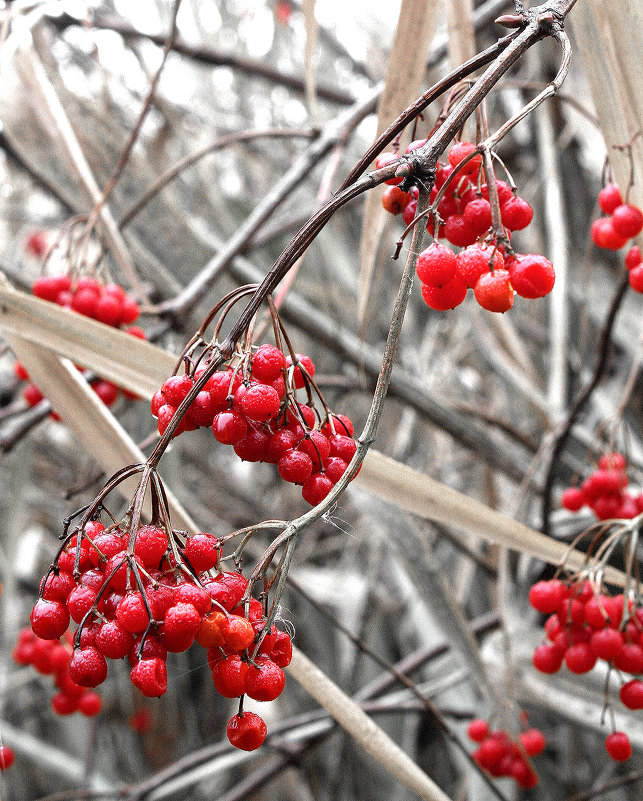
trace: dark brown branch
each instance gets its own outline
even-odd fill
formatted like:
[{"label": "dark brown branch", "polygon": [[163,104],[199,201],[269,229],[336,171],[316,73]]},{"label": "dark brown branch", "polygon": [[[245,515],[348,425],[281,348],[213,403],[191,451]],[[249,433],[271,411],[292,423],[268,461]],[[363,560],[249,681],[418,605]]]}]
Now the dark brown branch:
[{"label": "dark brown branch", "polygon": [[555,438],[547,470],[543,495],[541,517],[542,532],[549,535],[550,531],[549,521],[552,504],[553,487],[559,460],[571,431],[582,410],[601,380],[605,371],[610,353],[611,335],[617,315],[629,284],[627,273],[622,278],[611,304],[602,330],[600,334],[598,356],[592,377],[583,391],[575,401]]}]

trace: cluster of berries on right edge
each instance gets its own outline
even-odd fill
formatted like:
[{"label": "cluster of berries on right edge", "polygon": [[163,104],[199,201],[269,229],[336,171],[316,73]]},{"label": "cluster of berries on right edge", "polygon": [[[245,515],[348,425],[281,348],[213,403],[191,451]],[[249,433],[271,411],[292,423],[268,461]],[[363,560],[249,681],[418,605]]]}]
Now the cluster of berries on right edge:
[{"label": "cluster of berries on right edge", "polygon": [[[599,193],[598,200],[600,208],[607,216],[595,220],[591,229],[592,240],[597,247],[610,250],[618,250],[625,246],[629,240],[638,235],[643,229],[643,212],[637,207],[632,204],[624,202],[618,186],[613,183],[608,183]],[[629,283],[632,289],[639,293],[643,293],[643,265],[639,246],[632,246],[626,255],[625,264],[629,274]]]},{"label": "cluster of berries on right edge", "polygon": [[[430,198],[431,203],[438,199],[436,210],[440,223],[436,234],[434,216],[428,217],[427,230],[436,238],[445,238],[450,244],[463,248],[458,254],[436,241],[419,255],[417,272],[422,284],[422,297],[429,307],[442,312],[451,309],[463,302],[468,289],[472,289],[477,302],[488,311],[503,313],[513,306],[514,294],[531,299],[543,297],[552,290],[555,280],[554,268],[549,260],[538,254],[511,254],[493,234],[488,184],[482,182],[481,155],[473,155],[476,146],[470,142],[456,142],[448,153],[449,165],[438,164],[435,181]],[[532,220],[533,210],[527,201],[515,194],[508,183],[498,179],[497,186],[504,240],[508,242],[512,232],[526,228]],[[414,187],[407,194],[398,185],[402,179],[392,178],[382,200],[385,209],[394,214],[402,214],[405,224],[409,225],[415,218],[418,192]],[[382,153],[376,161],[376,167],[380,168],[398,158],[394,153]],[[407,152],[423,145],[425,139],[409,144]]]},{"label": "cluster of berries on right edge", "polygon": [[472,757],[478,765],[486,770],[494,777],[511,777],[523,789],[530,789],[538,785],[538,777],[529,762],[528,758],[540,755],[544,750],[547,741],[541,731],[535,728],[526,729],[518,737],[518,742],[514,741],[506,731],[500,729],[492,731],[487,721],[483,719],[474,719],[467,728],[467,734],[472,741],[478,743],[479,747],[473,752]]},{"label": "cluster of berries on right edge", "polygon": [[571,512],[577,512],[585,506],[589,506],[599,520],[616,519],[632,519],[643,512],[643,491],[636,494],[627,491],[629,481],[626,472],[627,463],[625,457],[619,452],[603,454],[598,461],[598,468],[587,477],[579,487],[568,487],[561,495],[561,506]]},{"label": "cluster of berries on right edge", "polygon": [[[623,594],[609,596],[588,580],[568,580],[552,579],[535,583],[529,592],[529,601],[536,610],[549,616],[545,624],[546,641],[536,647],[532,660],[535,668],[546,675],[556,673],[564,664],[571,673],[581,674],[591,671],[599,659],[618,672],[638,676],[643,672],[643,607],[636,601],[630,598],[626,604]],[[631,710],[643,710],[643,682],[637,677],[621,683],[619,697],[624,706]],[[626,733],[614,731],[606,739],[606,749],[610,757],[616,761],[626,761],[632,755],[632,748]]]},{"label": "cluster of berries on right edge", "polygon": [[[277,347],[267,343],[221,370],[215,372],[192,402],[176,430],[176,434],[202,427],[210,427],[217,441],[231,446],[240,458],[247,461],[274,463],[283,480],[302,486],[302,497],[313,506],[321,502],[344,473],[356,450],[353,424],[349,418],[342,414],[318,413],[312,401],[312,392],[308,392],[308,404],[297,402],[296,390],[311,387],[315,370],[314,364],[309,357],[298,354],[289,358]],[[151,401],[151,411],[158,421],[158,431],[163,434],[179,405],[185,398],[205,369],[201,365],[192,374],[175,375],[166,380]]]}]

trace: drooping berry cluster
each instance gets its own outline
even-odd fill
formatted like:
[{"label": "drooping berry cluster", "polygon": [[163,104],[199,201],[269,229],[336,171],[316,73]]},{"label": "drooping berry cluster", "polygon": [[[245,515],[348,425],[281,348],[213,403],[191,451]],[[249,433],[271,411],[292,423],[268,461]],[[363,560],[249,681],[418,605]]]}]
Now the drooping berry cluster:
[{"label": "drooping berry cluster", "polygon": [[[123,328],[127,333],[142,339],[146,339],[145,332],[139,327],[131,324],[139,317],[139,307],[135,300],[121,287],[116,284],[103,285],[93,278],[83,277],[74,283],[69,275],[58,275],[54,276],[42,276],[33,283],[32,292],[35,296],[75,311],[112,327]],[[139,398],[135,394],[101,378],[93,378],[90,383],[94,391],[105,405],[112,406],[118,399],[121,393],[126,399],[133,400]],[[33,407],[42,401],[44,396],[33,383],[27,383],[21,394],[29,407]],[[30,382],[28,372],[18,360],[14,365],[14,373],[20,381]],[[53,411],[51,415],[55,420],[61,418]]]},{"label": "drooping berry cluster", "polygon": [[[41,586],[41,595],[31,613],[32,636],[36,642],[51,641],[51,650],[61,659],[65,651],[65,674],[70,687],[94,688],[107,679],[108,661],[129,658],[131,682],[147,697],[158,697],[167,691],[167,652],[185,652],[195,641],[206,649],[215,687],[225,699],[246,695],[258,701],[275,699],[282,691],[286,679],[282,669],[291,659],[292,647],[289,635],[274,626],[264,635],[266,619],[262,605],[255,598],[245,598],[248,582],[241,574],[220,569],[221,543],[213,534],[203,533],[190,536],[149,524],[138,527],[132,552],[129,548],[127,532],[114,523],[107,530],[99,519],[86,523],[84,530],[70,535]],[[78,625],[71,650],[58,643],[72,620]],[[24,649],[17,656],[26,661]]]},{"label": "drooping berry cluster", "polygon": [[538,777],[529,762],[528,757],[537,756],[543,752],[546,744],[545,738],[541,731],[535,728],[527,729],[519,735],[517,744],[505,730],[491,730],[488,722],[483,719],[475,719],[468,725],[467,732],[470,739],[480,745],[471,755],[477,764],[495,777],[511,777],[522,789],[530,789],[538,785]]},{"label": "drooping berry cluster", "polygon": [[[571,673],[582,674],[591,671],[599,659],[603,660],[618,671],[635,676],[643,673],[643,608],[632,599],[626,604],[623,594],[611,596],[601,592],[589,581],[566,583],[558,579],[538,582],[532,586],[529,595],[530,604],[541,613],[550,615],[545,624],[546,641],[535,648],[532,661],[537,670],[547,674],[556,673],[564,664]],[[643,709],[643,683],[638,677],[622,683],[619,695],[621,702],[628,708],[634,710]],[[607,738],[606,748],[612,759],[625,760],[632,754],[626,734],[615,732]],[[627,741],[628,748],[618,749]]]},{"label": "drooping berry cluster", "polygon": [[[245,461],[274,463],[283,480],[302,486],[302,497],[313,506],[320,503],[344,473],[356,450],[353,423],[344,415],[330,414],[327,410],[321,415],[316,411],[310,391],[307,404],[297,402],[296,391],[310,385],[316,368],[309,357],[298,354],[288,357],[276,346],[264,343],[242,361],[214,373],[194,399],[176,430],[176,434],[202,427],[210,427],[217,441],[232,446],[236,454]],[[152,414],[157,418],[159,433],[163,434],[179,406],[207,367],[197,367],[193,375],[184,374],[169,377],[155,394],[151,403]]]},{"label": "drooping berry cluster", "polygon": [[51,699],[52,710],[57,714],[63,716],[70,715],[77,711],[88,717],[96,716],[101,710],[102,704],[100,696],[86,688],[75,683],[70,676],[69,669],[72,652],[73,638],[67,630],[60,639],[41,639],[29,628],[24,628],[19,632],[16,644],[12,652],[12,658],[17,664],[33,666],[35,670],[44,675],[52,675],[58,691]]},{"label": "drooping berry cluster", "polygon": [[[518,255],[506,252],[504,245],[493,231],[488,185],[481,180],[481,155],[473,155],[475,144],[468,142],[457,142],[448,153],[449,165],[438,164],[435,182],[430,195],[431,204],[445,191],[437,205],[439,223],[436,234],[434,216],[429,217],[427,229],[436,239],[443,238],[454,245],[465,249],[456,255],[450,248],[435,242],[420,255],[416,270],[422,283],[422,297],[431,308],[441,311],[453,308],[463,302],[468,289],[473,289],[475,298],[483,308],[496,312],[505,312],[513,306],[514,293],[531,299],[543,297],[552,290],[555,279],[554,267],[545,257],[537,254]],[[533,210],[527,201],[516,194],[506,182],[498,180],[497,185],[504,238],[507,243],[512,231],[525,229],[532,220]],[[400,178],[392,178],[382,200],[384,208],[392,214],[402,214],[405,224],[409,225],[416,215],[418,191],[414,187],[408,193],[399,189]],[[375,162],[379,169],[397,159],[394,153],[382,153]],[[409,144],[407,152],[422,145],[424,140]]]},{"label": "drooping berry cluster", "polygon": [[627,491],[628,479],[626,472],[626,458],[620,453],[606,453],[599,459],[598,466],[579,487],[569,487],[561,495],[561,505],[569,511],[576,512],[585,506],[589,506],[600,521],[614,518],[631,519],[643,512],[643,492],[635,495]]}]

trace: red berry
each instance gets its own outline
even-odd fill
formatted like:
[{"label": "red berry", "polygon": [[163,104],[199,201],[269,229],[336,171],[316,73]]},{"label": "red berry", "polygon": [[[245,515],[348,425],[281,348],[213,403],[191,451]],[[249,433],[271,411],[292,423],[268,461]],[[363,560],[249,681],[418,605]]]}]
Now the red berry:
[{"label": "red berry", "polygon": [[592,670],[596,662],[596,657],[589,644],[585,642],[579,642],[569,647],[565,653],[564,660],[567,667],[570,671],[576,674],[582,674]]},{"label": "red berry", "polygon": [[248,429],[245,417],[235,410],[221,411],[213,417],[212,430],[215,437],[220,443],[233,445],[242,439],[246,434]]},{"label": "red berry", "polygon": [[562,582],[556,579],[548,581],[542,581],[538,582],[531,587],[529,594],[529,600],[531,605],[536,609],[545,614],[549,614],[557,611],[564,598],[565,592],[565,587]]},{"label": "red berry", "polygon": [[311,475],[313,471],[313,463],[311,457],[307,454],[299,450],[291,450],[280,459],[277,466],[278,471],[281,477],[286,481],[296,484],[303,484]]},{"label": "red berry", "polygon": [[105,621],[100,627],[95,637],[95,646],[99,652],[108,658],[113,659],[119,659],[123,658],[127,655],[134,640],[133,635],[123,628],[118,621]]},{"label": "red berry", "polygon": [[629,271],[629,275],[628,278],[630,287],[635,291],[639,293],[643,293],[643,263]]},{"label": "red berry", "polygon": [[217,537],[209,533],[200,533],[190,537],[186,540],[185,555],[194,569],[198,572],[206,571],[211,569],[216,566],[220,550],[220,543]]},{"label": "red berry", "polygon": [[594,221],[591,228],[591,236],[593,241],[596,246],[604,249],[617,250],[624,246],[628,239],[617,233],[613,226],[611,218],[602,217]]},{"label": "red berry", "polygon": [[129,592],[120,601],[116,608],[116,618],[121,627],[127,632],[134,634],[142,633],[147,627],[150,621],[143,597],[140,592]]},{"label": "red berry", "polygon": [[421,283],[434,287],[441,287],[449,283],[456,276],[456,257],[454,252],[449,248],[434,241],[430,246],[420,253],[416,265],[416,271]]},{"label": "red berry", "polygon": [[257,379],[266,382],[271,382],[279,378],[286,366],[286,359],[282,351],[278,348],[270,344],[263,344],[254,353],[251,364],[252,375]]},{"label": "red berry", "polygon": [[619,695],[622,703],[628,708],[632,710],[638,710],[643,709],[643,682],[638,679],[633,679],[621,687]]},{"label": "red berry", "polygon": [[477,238],[477,234],[463,215],[456,214],[451,216],[446,220],[445,227],[445,237],[450,243],[458,246],[463,247],[473,244]]},{"label": "red berry", "polygon": [[0,745],[0,771],[4,771],[9,769],[13,764],[15,756],[13,750],[8,746],[4,745]]},{"label": "red berry", "polygon": [[258,657],[255,661],[255,665],[249,665],[245,679],[245,692],[251,698],[258,701],[270,701],[276,699],[284,689],[285,683],[285,673],[268,657]]},{"label": "red berry", "polygon": [[250,751],[259,748],[264,741],[267,733],[267,728],[265,723],[262,718],[251,712],[245,711],[241,714],[238,714],[232,717],[228,722],[226,729],[228,739],[232,745],[241,750]]},{"label": "red berry", "polygon": [[600,209],[606,214],[611,215],[617,207],[623,204],[623,200],[618,186],[614,183],[610,183],[601,189],[598,196],[598,201]]},{"label": "red berry", "polygon": [[[307,356],[300,354],[295,354],[295,361],[298,365],[293,369],[293,382],[296,389],[304,388],[305,382],[304,374],[301,368],[303,368],[310,377],[314,376],[315,368],[313,361]],[[291,356],[288,356],[286,360],[288,368],[292,366],[293,360]]]},{"label": "red berry", "polygon": [[563,658],[559,649],[552,645],[544,644],[536,647],[532,659],[533,665],[539,671],[548,674],[556,673],[561,667]]},{"label": "red berry", "polygon": [[121,320],[122,304],[122,300],[113,294],[104,292],[100,296],[95,305],[95,316],[98,321],[110,326],[115,327],[119,325]]},{"label": "red berry", "polygon": [[632,246],[626,255],[625,260],[625,264],[628,271],[633,269],[638,266],[642,264],[643,260],[641,254],[639,246]]},{"label": "red berry", "polygon": [[465,220],[478,236],[482,235],[490,228],[492,220],[491,215],[491,207],[489,201],[481,197],[471,200],[465,207],[463,213]]},{"label": "red berry", "polygon": [[22,390],[22,395],[27,404],[31,407],[35,406],[42,401],[44,396],[42,394],[33,384],[29,384]]},{"label": "red berry", "polygon": [[619,206],[614,210],[612,218],[612,225],[617,234],[628,239],[637,236],[643,229],[643,212],[637,207],[630,204],[624,204]]},{"label": "red berry", "polygon": [[78,702],[78,709],[85,717],[93,717],[100,713],[102,706],[102,701],[99,695],[93,692],[88,692],[82,695]]},{"label": "red berry", "polygon": [[130,680],[141,692],[145,697],[158,697],[164,694],[167,688],[167,667],[164,661],[158,657],[141,659],[135,664],[130,673]]},{"label": "red berry", "polygon": [[475,719],[467,726],[467,735],[472,741],[480,743],[487,739],[489,735],[489,726],[487,721],[483,719]]},{"label": "red berry", "polygon": [[128,295],[126,295],[123,299],[121,307],[121,324],[128,325],[134,322],[139,317],[140,309],[135,300]]},{"label": "red berry", "polygon": [[62,692],[56,693],[51,699],[50,704],[53,711],[58,715],[63,716],[67,716],[72,714],[78,710],[80,700],[85,694],[84,688],[80,688],[83,692],[83,694],[79,696],[71,696]]},{"label": "red berry", "polygon": [[270,651],[270,657],[275,664],[282,668],[283,668],[289,665],[292,658],[292,644],[290,636],[286,632],[280,631],[277,634],[275,641]]},{"label": "red berry", "polygon": [[66,607],[58,601],[41,599],[36,602],[30,615],[31,627],[34,634],[41,639],[46,640],[50,640],[57,639],[63,635],[68,628],[70,615]]},{"label": "red berry", "polygon": [[[448,159],[451,166],[455,168],[463,159],[475,150],[476,144],[469,142],[458,142],[451,147],[448,154]],[[468,175],[477,174],[480,168],[482,162],[482,158],[479,154],[475,156],[461,168],[460,173],[464,175]]]},{"label": "red berry", "polygon": [[320,474],[316,474],[307,479],[304,483],[302,490],[302,496],[310,505],[315,506],[322,502],[333,488],[333,484],[327,476]]},{"label": "red berry", "polygon": [[626,761],[632,756],[632,747],[627,733],[615,731],[606,737],[605,743],[605,747],[608,754],[613,760],[619,762]]},{"label": "red berry", "polygon": [[135,545],[134,550],[135,554],[146,568],[153,568],[158,567],[160,561],[166,552],[168,547],[168,543],[167,536],[163,530],[153,525],[143,525],[136,534]]},{"label": "red berry", "polygon": [[643,673],[643,646],[632,643],[624,643],[621,651],[615,655],[613,662],[616,668],[632,675]]},{"label": "red berry", "polygon": [[529,203],[519,196],[515,196],[508,199],[501,207],[501,217],[503,225],[511,231],[517,230],[521,230],[527,227],[533,218],[533,210]]},{"label": "red berry", "polygon": [[193,386],[193,379],[186,375],[176,375],[167,379],[162,385],[161,390],[166,399],[167,403],[175,408],[177,408],[187,395]]},{"label": "red berry", "polygon": [[224,647],[231,650],[240,651],[250,647],[254,640],[255,634],[252,624],[245,618],[238,615],[232,615],[228,618],[226,618],[221,627],[221,632],[224,639]]},{"label": "red berry", "polygon": [[553,266],[550,261],[543,256],[535,254],[529,254],[520,256],[509,261],[508,266],[512,285],[518,295],[531,299],[543,297],[552,290],[555,280],[555,274]]},{"label": "red berry", "polygon": [[467,288],[474,288],[477,282],[481,276],[489,272],[491,268],[496,269],[503,269],[505,265],[505,261],[502,253],[491,246],[476,244],[466,248],[456,255],[456,268]]},{"label": "red berry", "polygon": [[214,579],[204,584],[204,587],[214,601],[220,604],[228,611],[232,611],[242,598],[247,587],[248,582],[241,574],[234,572],[221,573]]},{"label": "red berry", "polygon": [[91,646],[85,648],[75,649],[73,653],[69,666],[69,675],[72,681],[83,687],[95,687],[102,683],[107,676],[107,663],[104,657],[95,647]]},{"label": "red berry", "polygon": [[240,402],[240,410],[245,414],[248,419],[259,422],[265,422],[277,415],[280,405],[280,398],[277,392],[273,387],[263,384],[258,384],[248,388]]},{"label": "red berry", "polygon": [[531,728],[520,734],[519,737],[520,742],[529,756],[537,756],[543,752],[546,744],[545,738],[543,734],[539,729]]},{"label": "red berry", "polygon": [[459,305],[465,299],[467,288],[464,282],[460,276],[456,275],[450,282],[441,287],[434,287],[426,285],[422,285],[421,292],[422,296],[427,305],[434,310],[445,311],[452,309]]},{"label": "red berry", "polygon": [[510,279],[510,275],[508,271],[503,269],[494,269],[493,273],[487,273],[482,275],[478,280],[474,288],[474,294],[479,304],[485,309],[493,312],[502,313],[507,311],[513,306],[514,292]]},{"label": "red berry", "polygon": [[220,695],[227,698],[234,698],[243,695],[245,691],[245,682],[248,671],[248,664],[240,659],[238,655],[234,654],[217,662],[212,669],[213,680],[215,688]]},{"label": "red berry", "polygon": [[585,504],[585,496],[581,489],[576,487],[570,487],[563,492],[561,496],[561,506],[569,511],[576,512],[580,510]]},{"label": "red berry", "polygon": [[400,186],[391,186],[387,188],[382,196],[382,205],[385,210],[391,214],[396,215],[401,214],[404,210],[412,201],[412,196],[398,187]]}]

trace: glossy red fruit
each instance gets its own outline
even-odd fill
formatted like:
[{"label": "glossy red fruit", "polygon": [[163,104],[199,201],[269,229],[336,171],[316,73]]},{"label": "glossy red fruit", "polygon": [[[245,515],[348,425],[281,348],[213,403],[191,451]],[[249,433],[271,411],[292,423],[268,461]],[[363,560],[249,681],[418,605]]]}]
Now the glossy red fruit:
[{"label": "glossy red fruit", "polygon": [[456,268],[458,273],[464,282],[467,288],[474,288],[477,282],[481,276],[487,273],[492,269],[503,269],[505,265],[505,261],[502,253],[491,246],[476,244],[466,248],[456,255]]},{"label": "glossy red fruit", "polygon": [[643,264],[640,265],[630,270],[628,278],[630,287],[635,291],[639,293],[643,293]]},{"label": "glossy red fruit", "polygon": [[490,731],[488,722],[483,719],[475,719],[467,726],[467,734],[470,739],[475,742],[482,743],[489,735]]},{"label": "glossy red fruit", "polygon": [[327,476],[320,474],[316,474],[306,480],[302,488],[302,496],[310,505],[315,506],[322,502],[332,489],[334,485]]},{"label": "glossy red fruit", "polygon": [[552,291],[555,281],[555,272],[552,263],[542,255],[535,254],[519,255],[507,263],[512,285],[517,294],[524,298],[533,299],[543,297]]},{"label": "glossy red fruit", "polygon": [[[301,368],[306,372],[308,376],[313,377],[315,372],[315,365],[310,357],[300,354],[295,354],[295,359],[298,366],[295,367],[293,371],[293,381],[295,388],[299,389],[304,387],[305,383],[305,378]],[[291,356],[288,356],[286,360],[288,368],[292,366],[293,360]]]},{"label": "glossy red fruit", "polygon": [[501,217],[503,225],[511,231],[517,230],[521,230],[527,227],[533,218],[533,209],[527,201],[517,195],[508,199],[501,207]]},{"label": "glossy red fruit", "polygon": [[13,750],[9,746],[5,745],[0,745],[0,771],[4,771],[9,769],[13,765],[15,757]]},{"label": "glossy red fruit", "polygon": [[627,238],[617,233],[613,226],[611,218],[602,217],[594,221],[591,228],[591,236],[595,245],[600,248],[614,250],[618,250],[626,244]]},{"label": "glossy red fruit", "polygon": [[215,439],[223,444],[229,444],[233,445],[242,439],[246,435],[248,428],[245,417],[235,410],[218,412],[213,418],[212,429]]},{"label": "glossy red fruit", "polygon": [[612,225],[617,234],[628,239],[637,236],[643,229],[643,212],[637,207],[631,204],[622,204],[614,210],[612,218]]},{"label": "glossy red fruit", "polygon": [[313,463],[311,457],[299,450],[291,450],[280,459],[277,466],[278,471],[281,477],[286,481],[296,484],[303,484],[311,475],[313,471]]},{"label": "glossy red fruit", "polygon": [[265,382],[271,382],[279,378],[286,366],[286,358],[282,351],[277,347],[270,344],[263,344],[257,349],[253,355],[251,365],[251,370],[254,377]]},{"label": "glossy red fruit", "polygon": [[216,566],[220,550],[220,543],[219,539],[210,533],[205,532],[191,536],[186,540],[185,553],[190,563],[197,572],[209,570]]},{"label": "glossy red fruit", "polygon": [[633,269],[639,266],[643,261],[640,250],[639,246],[632,246],[629,250],[625,258],[625,264],[628,271]]},{"label": "glossy red fruit", "polygon": [[550,614],[558,610],[565,596],[565,587],[562,582],[556,579],[545,581],[539,581],[531,587],[529,594],[529,600],[531,605],[539,611],[545,614]]},{"label": "glossy red fruit", "polygon": [[285,683],[285,673],[268,657],[258,657],[255,661],[255,665],[249,665],[245,680],[245,692],[251,698],[258,701],[270,701],[276,699],[284,689]]},{"label": "glossy red fruit", "polygon": [[217,662],[212,669],[213,680],[215,688],[220,695],[227,698],[234,698],[243,695],[245,691],[246,676],[248,671],[248,664],[240,659],[238,655],[234,654]]},{"label": "glossy red fruit", "polygon": [[416,273],[423,284],[435,287],[441,287],[449,283],[456,276],[456,257],[454,252],[449,248],[434,241],[430,246],[421,252],[416,262]]},{"label": "glossy red fruit", "polygon": [[105,657],[94,647],[90,646],[85,648],[75,649],[72,655],[69,666],[69,675],[72,681],[82,687],[95,687],[102,683],[107,676],[107,663]]},{"label": "glossy red fruit", "polygon": [[540,754],[544,751],[546,745],[546,741],[545,737],[541,731],[535,728],[531,728],[520,734],[519,737],[520,742],[529,756],[536,756]]},{"label": "glossy red fruit", "polygon": [[391,214],[396,215],[401,214],[412,199],[411,195],[403,191],[397,186],[391,186],[387,188],[382,196],[382,205],[385,210]]},{"label": "glossy red fruit", "polygon": [[619,695],[621,702],[628,708],[632,710],[638,710],[643,709],[643,682],[638,679],[632,679],[621,687]]},{"label": "glossy red fruit", "polygon": [[157,657],[155,658],[142,659],[135,664],[130,673],[130,680],[141,692],[145,697],[158,697],[164,694],[167,688],[167,668],[165,662],[161,659]]},{"label": "glossy red fruit", "polygon": [[561,667],[563,658],[560,650],[553,645],[543,644],[536,647],[532,659],[534,667],[539,671],[543,673],[550,674],[556,673]]},{"label": "glossy red fruit", "polygon": [[[464,158],[472,153],[477,146],[471,142],[458,142],[451,147],[448,154],[448,159],[451,166],[455,168]],[[482,156],[479,154],[475,156],[461,168],[459,172],[464,175],[470,175],[477,174],[480,168],[482,161]]]},{"label": "glossy red fruit", "polygon": [[498,313],[503,313],[509,310],[513,305],[514,291],[511,283],[509,271],[502,269],[494,269],[494,273],[487,273],[482,275],[478,280],[474,288],[474,294],[478,302],[484,309]]},{"label": "glossy red fruit", "polygon": [[615,731],[606,737],[605,743],[605,747],[608,754],[613,760],[619,762],[626,761],[632,756],[632,747],[627,733]]},{"label": "glossy red fruit", "polygon": [[226,729],[228,739],[233,746],[241,750],[250,751],[255,750],[261,746],[265,739],[267,732],[267,728],[265,723],[261,717],[251,712],[245,711],[241,714],[238,714],[232,717],[228,722]]},{"label": "glossy red fruit", "polygon": [[65,605],[57,601],[39,599],[34,606],[30,616],[32,632],[41,639],[48,640],[56,639],[62,636],[68,628],[70,617],[69,613]]},{"label": "glossy red fruit", "polygon": [[446,311],[454,308],[461,304],[466,296],[467,288],[464,282],[460,276],[456,275],[450,282],[441,287],[434,287],[426,285],[422,286],[421,291],[422,297],[427,305],[431,308],[438,311]]},{"label": "glossy red fruit", "polygon": [[618,186],[614,183],[609,183],[600,190],[598,197],[599,208],[606,214],[611,215],[617,207],[623,204],[623,200]]}]

